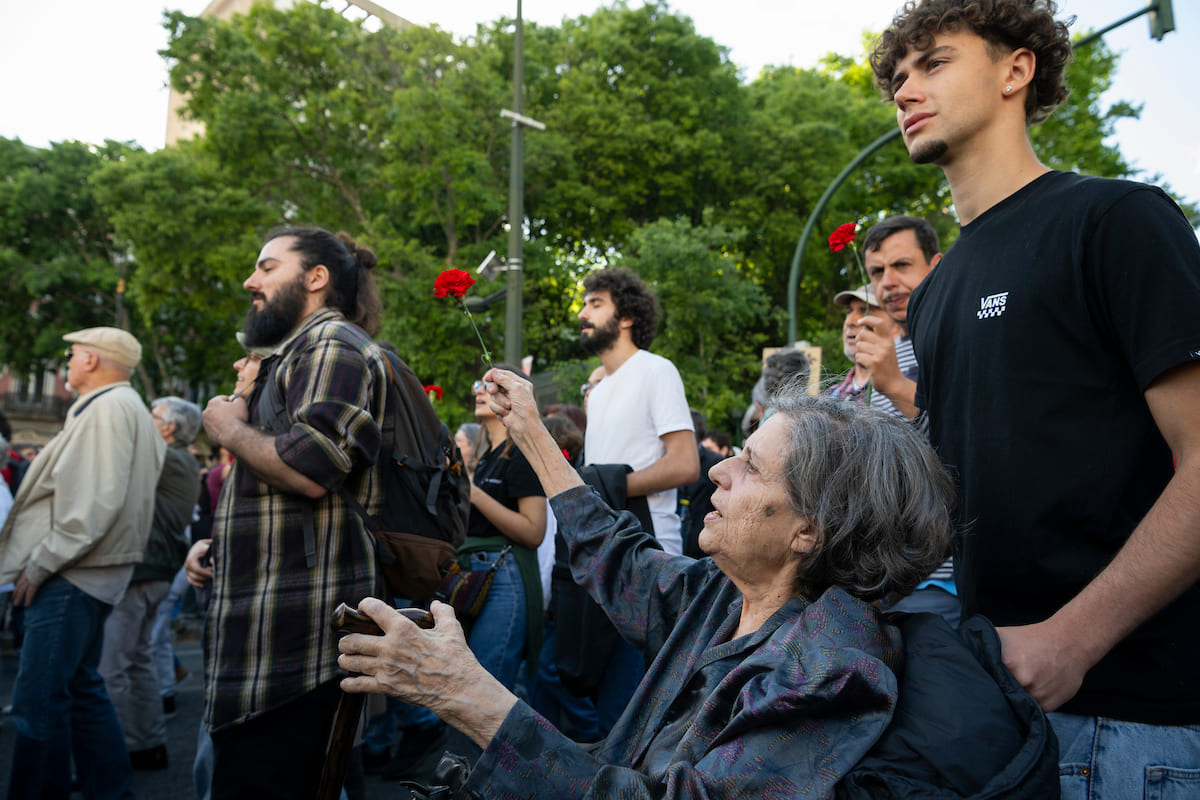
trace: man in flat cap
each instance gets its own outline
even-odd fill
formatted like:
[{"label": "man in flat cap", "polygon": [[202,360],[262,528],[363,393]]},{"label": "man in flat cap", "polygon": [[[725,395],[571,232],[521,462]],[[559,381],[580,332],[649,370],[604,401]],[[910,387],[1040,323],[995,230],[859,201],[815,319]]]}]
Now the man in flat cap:
[{"label": "man in flat cap", "polygon": [[71,791],[70,747],[84,797],[131,797],[132,771],[119,723],[98,671],[105,619],[123,596],[146,546],[154,510],[155,488],[164,460],[165,445],[146,407],[128,381],[141,356],[141,346],[127,331],[99,326],[67,334],[67,380],[79,396],[68,412],[63,430],[50,441],[26,473],[0,536],[0,582],[15,581],[13,604],[25,607],[25,635],[12,697],[16,734],[9,798],[67,798]]}]

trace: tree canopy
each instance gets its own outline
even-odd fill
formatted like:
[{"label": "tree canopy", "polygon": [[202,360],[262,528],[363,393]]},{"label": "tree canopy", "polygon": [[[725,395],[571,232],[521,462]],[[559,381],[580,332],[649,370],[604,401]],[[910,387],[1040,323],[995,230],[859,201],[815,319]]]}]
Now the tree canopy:
[{"label": "tree canopy", "polygon": [[[423,380],[446,388],[445,416],[466,418],[470,385],[482,370],[477,341],[461,312],[432,296],[433,278],[448,265],[470,270],[491,250],[504,251],[508,225],[520,224],[525,240],[525,342],[537,370],[584,369],[578,338],[579,281],[588,270],[617,264],[637,269],[658,292],[666,315],[655,348],[679,365],[691,402],[717,426],[731,427],[746,402],[763,347],[783,344],[790,260],[805,220],[830,181],[862,148],[895,125],[894,112],[875,94],[863,54],[827,56],[816,68],[775,67],[743,82],[725,49],[660,0],[635,8],[621,2],[555,26],[525,25],[526,114],[547,123],[547,130],[526,135],[524,220],[507,220],[510,125],[498,112],[511,103],[513,21],[498,19],[462,42],[436,27],[370,31],[323,3],[300,3],[285,11],[260,5],[228,21],[166,14],[171,84],[188,96],[186,115],[204,124],[205,135],[150,153],[122,143],[60,143],[43,150],[0,138],[0,273],[8,286],[0,328],[0,360],[24,372],[57,361],[64,331],[93,324],[120,324],[137,334],[149,352],[141,378],[148,394],[227,386],[246,296],[242,286],[264,233],[275,225],[309,223],[348,232],[377,252],[385,312],[384,332]],[[1138,113],[1129,103],[1101,103],[1118,58],[1101,43],[1078,54],[1067,75],[1073,91],[1066,105],[1033,132],[1035,147],[1048,165],[1112,176],[1130,175],[1130,167],[1109,140],[1115,120]],[[940,170],[913,165],[899,143],[879,152],[836,193],[817,230],[821,238],[843,221],[872,222],[890,213],[915,213],[931,219],[949,243],[957,228]],[[810,246],[801,267],[800,336],[831,347],[825,365],[840,366],[834,293],[858,282],[847,259]],[[502,301],[475,316],[493,352],[503,347]]]}]

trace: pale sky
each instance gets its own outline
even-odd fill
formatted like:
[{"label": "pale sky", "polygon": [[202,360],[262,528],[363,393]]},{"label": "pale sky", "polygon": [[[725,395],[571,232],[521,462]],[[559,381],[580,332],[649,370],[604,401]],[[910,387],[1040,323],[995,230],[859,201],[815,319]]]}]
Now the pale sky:
[{"label": "pale sky", "polygon": [[[167,104],[165,63],[156,52],[167,44],[161,21],[164,8],[177,8],[189,14],[200,14],[209,0],[54,0],[0,0],[0,135],[38,146],[67,139],[101,142],[106,138],[135,141],[149,150],[163,145]],[[1188,200],[1200,203],[1200,93],[1193,84],[1200,71],[1200,1],[1173,0],[1177,29],[1161,42],[1151,40],[1145,15],[1106,35],[1108,45],[1124,55],[1108,100],[1122,99],[1144,104],[1142,120],[1120,122],[1115,137],[1126,157],[1149,175],[1158,174]],[[698,31],[730,49],[732,58],[750,78],[766,63],[810,67],[827,51],[858,55],[862,29],[883,29],[902,0],[841,0],[822,4],[789,0],[674,0],[671,7],[693,18]],[[381,5],[418,24],[435,23],[461,37],[473,34],[477,23],[516,13],[516,0],[382,0]],[[1060,0],[1061,12],[1079,17],[1072,30],[1101,28],[1142,8],[1145,0]],[[525,0],[523,18],[546,26],[595,10],[598,0]]]}]

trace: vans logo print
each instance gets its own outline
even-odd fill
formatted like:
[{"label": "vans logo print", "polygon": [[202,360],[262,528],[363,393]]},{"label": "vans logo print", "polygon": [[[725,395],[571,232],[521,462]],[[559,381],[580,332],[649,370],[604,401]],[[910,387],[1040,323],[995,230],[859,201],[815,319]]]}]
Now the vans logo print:
[{"label": "vans logo print", "polygon": [[1004,292],[991,295],[981,298],[980,303],[980,309],[977,313],[977,318],[981,320],[992,317],[998,317],[1002,315],[1006,309],[1007,298],[1010,292]]}]

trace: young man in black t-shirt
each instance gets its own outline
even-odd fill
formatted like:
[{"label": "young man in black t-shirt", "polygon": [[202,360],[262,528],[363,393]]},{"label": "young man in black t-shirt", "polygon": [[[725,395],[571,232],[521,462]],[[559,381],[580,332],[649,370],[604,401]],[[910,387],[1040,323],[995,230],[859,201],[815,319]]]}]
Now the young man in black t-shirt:
[{"label": "young man in black t-shirt", "polygon": [[1066,26],[1053,20],[1054,5],[1034,0],[926,0],[898,17],[877,43],[872,62],[878,84],[896,103],[898,121],[912,160],[943,167],[963,229],[958,242],[910,299],[909,322],[921,368],[916,396],[941,457],[959,474],[961,534],[955,542],[956,579],[966,614],[983,613],[999,626],[1004,662],[1050,715],[1060,742],[1064,796],[1139,797],[1151,782],[1200,779],[1200,684],[1192,679],[1200,656],[1200,639],[1192,631],[1200,610],[1200,322],[1200,246],[1178,207],[1152,186],[1052,172],[1034,154],[1027,131],[1067,96],[1061,77],[1071,51]]}]

